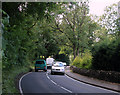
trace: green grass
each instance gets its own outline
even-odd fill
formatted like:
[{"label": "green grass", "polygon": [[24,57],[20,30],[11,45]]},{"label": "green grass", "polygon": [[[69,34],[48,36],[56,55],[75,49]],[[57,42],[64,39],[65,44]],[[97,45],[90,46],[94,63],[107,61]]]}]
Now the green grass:
[{"label": "green grass", "polygon": [[7,71],[7,70],[2,72],[2,80],[3,78],[2,83],[3,81],[2,89],[2,93],[19,93],[19,92],[16,87],[15,82],[15,77],[22,72],[28,72],[29,71],[29,67],[21,66],[13,66],[15,67],[10,69],[12,70]]}]

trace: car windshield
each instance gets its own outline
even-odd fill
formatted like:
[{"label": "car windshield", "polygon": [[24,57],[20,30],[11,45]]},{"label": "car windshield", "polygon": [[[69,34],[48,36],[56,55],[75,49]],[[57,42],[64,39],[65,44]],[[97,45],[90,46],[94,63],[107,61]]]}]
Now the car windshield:
[{"label": "car windshield", "polygon": [[62,67],[65,66],[61,63],[56,63],[55,62],[54,67]]},{"label": "car windshield", "polygon": [[36,61],[36,64],[44,64],[44,61]]}]

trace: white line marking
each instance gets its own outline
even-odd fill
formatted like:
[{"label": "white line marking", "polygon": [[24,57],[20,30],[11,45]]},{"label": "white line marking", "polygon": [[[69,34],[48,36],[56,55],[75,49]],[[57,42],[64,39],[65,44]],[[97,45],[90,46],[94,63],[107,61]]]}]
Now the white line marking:
[{"label": "white line marking", "polygon": [[50,79],[48,76],[46,77],[49,79]]},{"label": "white line marking", "polygon": [[46,73],[47,78],[50,79],[48,76],[48,73]]},{"label": "white line marking", "polygon": [[23,92],[21,86],[21,82],[23,78],[24,77],[29,74],[33,72],[29,72],[25,74],[20,78],[19,83],[19,88],[21,95],[23,95]]},{"label": "white line marking", "polygon": [[49,78],[48,73],[46,73],[47,78],[54,84],[65,90],[70,93],[71,93],[73,92],[69,90],[57,84],[57,83],[50,79],[50,76]]},{"label": "white line marking", "polygon": [[73,92],[61,86],[61,88],[69,92],[70,93],[71,93]]},{"label": "white line marking", "polygon": [[58,84],[56,83],[55,83],[52,79],[51,82],[55,84],[56,85]]},{"label": "white line marking", "polygon": [[112,93],[119,93],[114,91],[113,91],[99,87],[95,86],[85,83],[79,81],[72,78],[67,75],[64,75],[67,77],[72,80],[80,83],[86,85],[100,89],[104,90],[109,91]]}]

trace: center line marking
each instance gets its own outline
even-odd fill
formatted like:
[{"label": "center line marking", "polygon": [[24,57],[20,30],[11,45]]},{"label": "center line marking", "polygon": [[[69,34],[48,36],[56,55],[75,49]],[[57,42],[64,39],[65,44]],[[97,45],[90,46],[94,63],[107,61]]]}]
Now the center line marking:
[{"label": "center line marking", "polygon": [[73,92],[69,90],[57,84],[57,83],[50,79],[49,75],[48,77],[48,73],[47,71],[46,75],[49,80],[54,84],[67,91],[67,92],[71,93]]},{"label": "center line marking", "polygon": [[60,87],[63,89],[71,93],[73,92],[63,87]]}]

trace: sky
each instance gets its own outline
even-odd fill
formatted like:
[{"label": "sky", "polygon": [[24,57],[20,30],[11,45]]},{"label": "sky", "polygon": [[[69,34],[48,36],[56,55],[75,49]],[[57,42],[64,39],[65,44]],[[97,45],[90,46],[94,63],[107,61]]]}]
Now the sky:
[{"label": "sky", "polygon": [[100,16],[104,13],[104,8],[105,10],[106,6],[109,6],[115,3],[118,3],[120,0],[89,0],[90,11],[90,15],[91,14],[95,15]]}]

